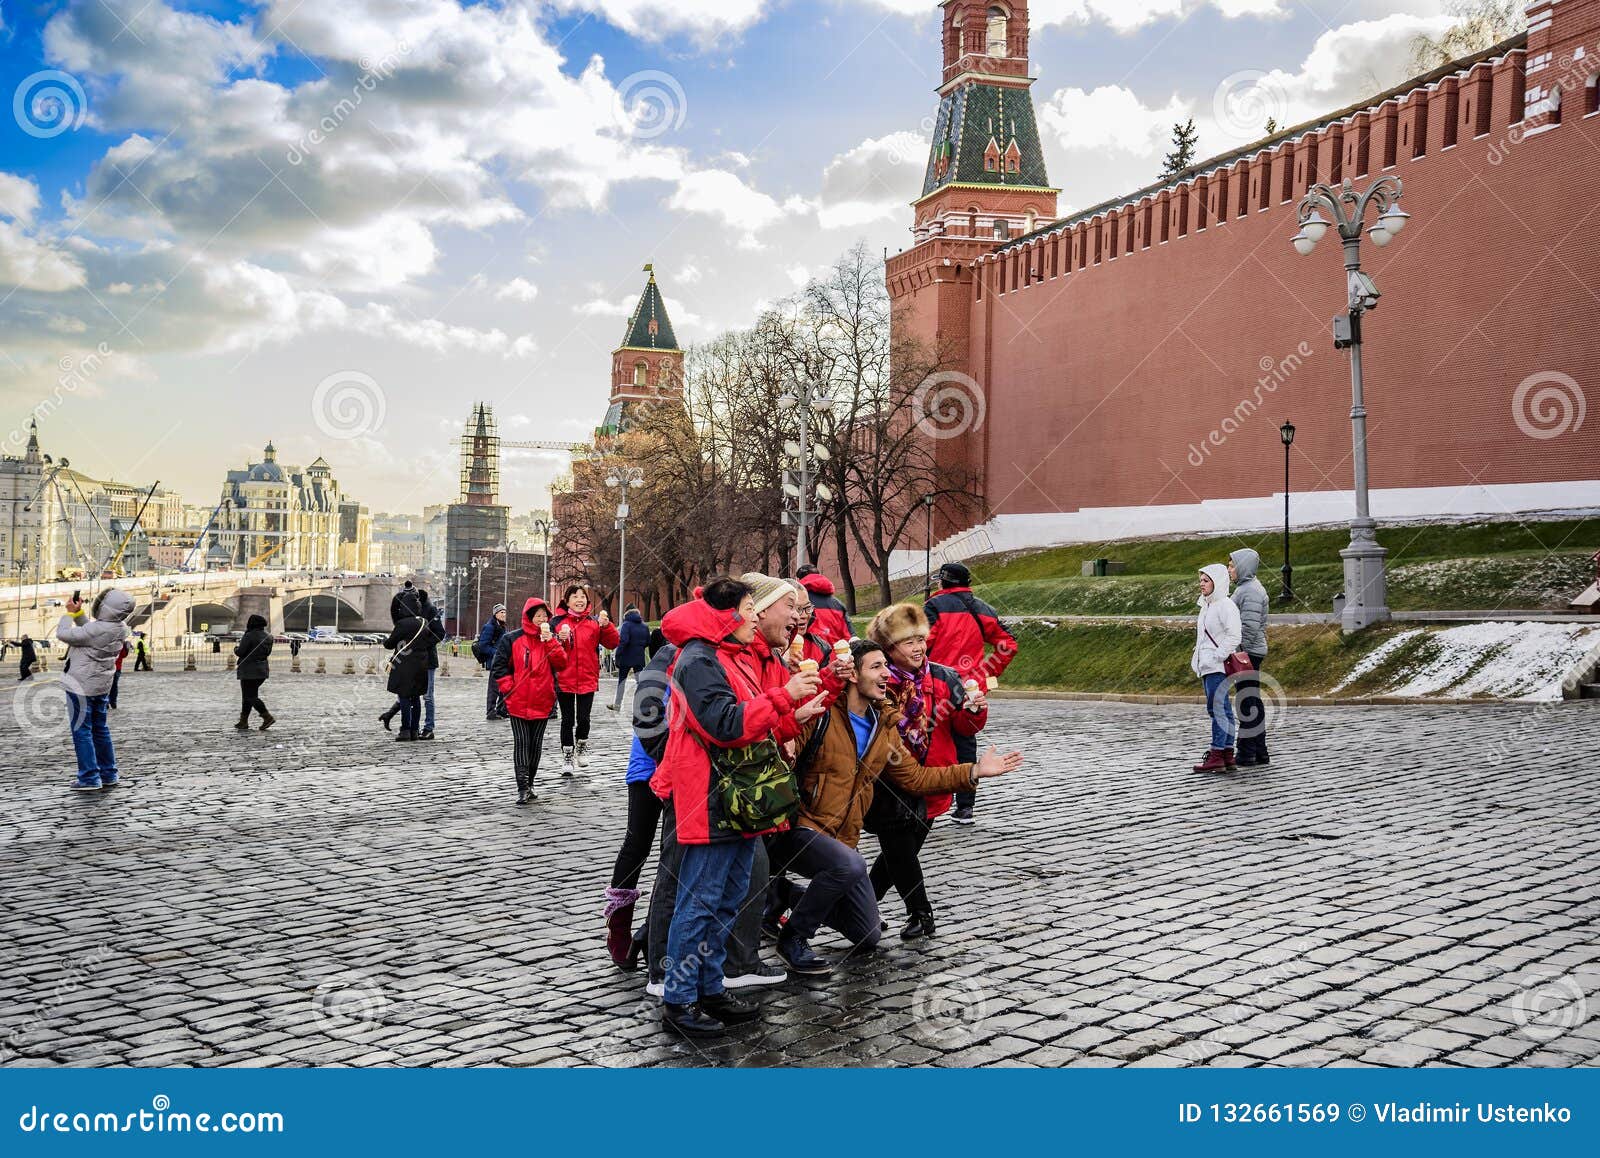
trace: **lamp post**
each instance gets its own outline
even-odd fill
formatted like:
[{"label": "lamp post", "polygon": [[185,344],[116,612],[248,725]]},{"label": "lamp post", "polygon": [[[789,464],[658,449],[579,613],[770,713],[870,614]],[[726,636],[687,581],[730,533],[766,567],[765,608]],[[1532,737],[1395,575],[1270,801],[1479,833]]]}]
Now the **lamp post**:
[{"label": "lamp post", "polygon": [[924,593],[925,601],[931,597],[931,544],[933,512],[935,503],[935,496],[931,494],[925,494],[922,499],[926,516],[925,543],[925,572]]},{"label": "lamp post", "polygon": [[466,575],[466,568],[459,566],[448,567],[449,575],[454,579],[455,601],[455,632],[458,639],[462,634],[460,630],[461,606]]},{"label": "lamp post", "polygon": [[509,607],[510,603],[509,596],[509,555],[516,547],[516,542],[507,540],[504,547],[502,603]]},{"label": "lamp post", "polygon": [[475,627],[480,626],[482,621],[481,610],[481,589],[483,572],[490,564],[489,559],[483,556],[476,556],[469,559],[469,565],[475,576]]},{"label": "lamp post", "polygon": [[629,466],[617,466],[612,469],[605,479],[605,486],[618,489],[619,495],[615,526],[619,531],[619,585],[617,591],[617,618],[620,623],[625,598],[626,550],[626,522],[630,512],[628,501],[628,490],[640,488],[644,485],[643,470]]},{"label": "lamp post", "polygon": [[541,519],[534,519],[534,530],[542,536],[543,544],[542,574],[543,580],[541,595],[546,599],[550,599],[549,570],[550,544],[552,535],[559,531],[559,524],[553,519]]},{"label": "lamp post", "polygon": [[[1356,510],[1349,546],[1341,551],[1345,577],[1345,601],[1342,614],[1343,631],[1352,632],[1392,618],[1386,603],[1386,550],[1377,544],[1375,523],[1370,514],[1368,490],[1367,428],[1361,353],[1361,324],[1363,315],[1376,307],[1380,294],[1373,280],[1360,269],[1360,243],[1368,206],[1375,206],[1379,217],[1367,231],[1374,244],[1384,247],[1405,227],[1410,215],[1398,207],[1403,185],[1397,177],[1384,176],[1359,195],[1349,179],[1337,190],[1324,184],[1315,184],[1298,205],[1300,229],[1291,240],[1298,253],[1308,255],[1331,226],[1336,226],[1341,237],[1346,275],[1348,313],[1334,318],[1335,348],[1351,350],[1352,398],[1351,412]],[[1332,222],[1322,215],[1322,209],[1332,214]]]},{"label": "lamp post", "polygon": [[343,587],[342,582],[335,582],[332,589],[334,599],[333,616],[333,627],[335,636],[339,635],[338,626],[339,609]]},{"label": "lamp post", "polygon": [[792,468],[784,472],[783,490],[785,495],[796,500],[796,511],[783,510],[783,524],[797,526],[796,555],[796,570],[809,563],[808,530],[816,515],[808,503],[813,494],[820,502],[828,502],[832,497],[831,490],[821,483],[812,487],[813,463],[827,462],[830,456],[826,448],[813,442],[810,429],[811,416],[826,414],[832,407],[832,401],[819,389],[808,370],[799,384],[792,382],[777,399],[778,406],[786,410],[796,407],[798,420],[798,441],[786,441],[783,448]]},{"label": "lamp post", "polygon": [[1295,435],[1296,429],[1292,423],[1286,420],[1280,428],[1280,434],[1284,449],[1284,476],[1285,482],[1284,505],[1283,562],[1281,570],[1282,581],[1281,602],[1287,604],[1293,600],[1292,583],[1292,568],[1290,562],[1290,451]]}]

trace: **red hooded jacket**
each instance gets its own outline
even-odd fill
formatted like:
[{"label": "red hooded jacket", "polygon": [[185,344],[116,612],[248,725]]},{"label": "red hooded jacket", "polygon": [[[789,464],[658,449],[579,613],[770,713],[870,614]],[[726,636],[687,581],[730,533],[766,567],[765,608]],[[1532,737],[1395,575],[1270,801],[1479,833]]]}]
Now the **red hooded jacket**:
[{"label": "red hooded jacket", "polygon": [[616,626],[609,622],[602,626],[588,611],[580,615],[570,611],[562,611],[552,621],[552,630],[559,636],[562,625],[572,628],[572,636],[566,644],[571,662],[559,681],[560,690],[576,694],[589,694],[598,691],[600,669],[599,648],[615,649],[620,643],[620,634]]},{"label": "red hooded jacket", "polygon": [[673,802],[678,843],[689,845],[728,841],[746,836],[727,824],[720,801],[712,789],[710,747],[738,748],[771,737],[781,742],[799,734],[794,715],[796,705],[783,685],[762,687],[763,661],[748,654],[746,646],[729,637],[741,621],[737,610],[717,611],[700,599],[670,610],[660,624],[667,640],[680,648],[670,670],[674,691],[669,701],[669,731],[666,749],[649,785],[660,798]]},{"label": "red hooded jacket", "polygon": [[[998,677],[1016,655],[1017,641],[1001,623],[997,614],[990,605],[974,597],[968,587],[947,587],[939,590],[923,606],[930,626],[927,644],[927,656],[930,661],[954,669],[960,678]],[[985,659],[985,643],[993,649]]]},{"label": "red hooded jacket", "polygon": [[519,719],[547,719],[556,708],[555,674],[568,666],[568,653],[558,637],[543,642],[531,617],[538,608],[549,608],[542,598],[532,596],[525,603],[520,629],[503,634],[490,664],[490,675],[505,698],[506,710]]},{"label": "red hooded jacket", "polygon": [[799,580],[810,596],[815,613],[810,630],[830,645],[839,639],[849,640],[853,634],[844,605],[834,596],[835,588],[832,582],[820,573],[813,573]]}]

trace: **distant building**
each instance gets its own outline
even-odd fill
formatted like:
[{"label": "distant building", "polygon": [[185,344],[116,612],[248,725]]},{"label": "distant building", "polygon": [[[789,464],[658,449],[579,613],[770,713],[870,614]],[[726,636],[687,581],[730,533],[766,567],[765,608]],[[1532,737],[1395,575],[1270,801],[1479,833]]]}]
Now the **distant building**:
[{"label": "distant building", "polygon": [[319,457],[307,469],[279,464],[275,447],[268,442],[262,461],[228,473],[223,488],[223,507],[217,517],[212,539],[226,548],[233,566],[258,565],[291,569],[337,569],[340,565],[340,490],[327,462]]},{"label": "distant building", "polygon": [[460,464],[460,500],[447,509],[445,566],[468,568],[473,551],[503,545],[508,538],[509,509],[499,504],[499,476],[500,446],[493,410],[487,404],[477,403],[462,438]]},{"label": "distant building", "polygon": [[352,500],[344,500],[339,505],[340,522],[339,565],[342,570],[364,572],[376,569],[372,567],[370,555],[373,531],[372,520],[368,508]]},{"label": "distant building", "polygon": [[424,529],[428,558],[427,570],[436,574],[445,574],[448,569],[448,504],[428,519]]},{"label": "distant building", "polygon": [[[482,579],[482,618],[486,618],[488,611],[495,603],[504,601],[508,608],[508,622],[515,623],[523,605],[530,596],[539,595],[549,598],[543,591],[545,571],[545,559],[542,552],[484,549],[472,551],[472,558],[485,560],[486,564]],[[467,593],[476,602],[477,592],[474,573],[469,570]]]},{"label": "distant building", "polygon": [[400,574],[428,570],[428,558],[426,536],[421,532],[379,532],[372,535],[370,547],[370,567],[375,572]]}]

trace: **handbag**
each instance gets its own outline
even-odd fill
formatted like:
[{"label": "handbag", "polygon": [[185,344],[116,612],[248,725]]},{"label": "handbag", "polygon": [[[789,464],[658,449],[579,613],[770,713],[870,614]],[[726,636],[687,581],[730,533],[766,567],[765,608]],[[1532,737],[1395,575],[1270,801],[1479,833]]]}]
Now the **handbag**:
[{"label": "handbag", "polygon": [[[1239,650],[1223,658],[1223,668],[1224,674],[1230,676],[1249,671],[1255,670],[1249,654],[1243,650]],[[1205,633],[1215,647],[1216,641],[1209,631],[1205,629]]]}]

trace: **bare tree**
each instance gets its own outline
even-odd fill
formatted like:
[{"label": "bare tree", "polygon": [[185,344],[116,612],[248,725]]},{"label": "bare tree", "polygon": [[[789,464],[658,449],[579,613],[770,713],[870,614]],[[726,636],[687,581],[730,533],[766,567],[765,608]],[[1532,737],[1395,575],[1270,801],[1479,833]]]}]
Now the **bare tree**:
[{"label": "bare tree", "polygon": [[1523,0],[1457,0],[1448,7],[1455,22],[1436,37],[1421,33],[1412,40],[1411,69],[1417,73],[1425,72],[1491,47],[1527,28]]}]

